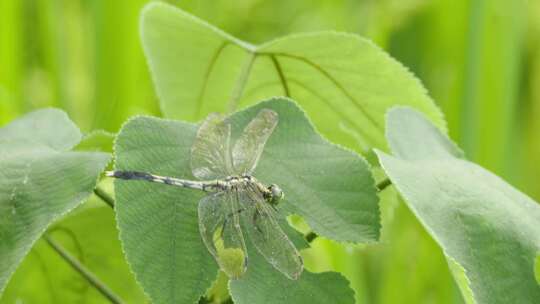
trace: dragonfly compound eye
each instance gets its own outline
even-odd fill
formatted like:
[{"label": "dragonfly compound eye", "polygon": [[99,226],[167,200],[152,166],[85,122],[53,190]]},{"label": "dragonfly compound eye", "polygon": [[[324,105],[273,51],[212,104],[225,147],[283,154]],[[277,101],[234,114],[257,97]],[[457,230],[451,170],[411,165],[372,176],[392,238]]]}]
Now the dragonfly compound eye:
[{"label": "dragonfly compound eye", "polygon": [[271,193],[271,203],[276,204],[284,197],[284,194],[281,188],[278,186],[274,184],[271,184],[268,188],[268,189]]}]

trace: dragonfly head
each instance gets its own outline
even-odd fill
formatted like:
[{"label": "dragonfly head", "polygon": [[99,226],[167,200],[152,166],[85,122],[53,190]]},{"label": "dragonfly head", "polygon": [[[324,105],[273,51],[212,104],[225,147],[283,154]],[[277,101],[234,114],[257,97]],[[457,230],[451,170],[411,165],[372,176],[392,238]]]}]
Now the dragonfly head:
[{"label": "dragonfly head", "polygon": [[268,188],[269,191],[271,195],[269,199],[269,202],[273,205],[277,205],[282,198],[283,200],[284,194],[282,190],[279,186],[275,184],[271,184]]}]

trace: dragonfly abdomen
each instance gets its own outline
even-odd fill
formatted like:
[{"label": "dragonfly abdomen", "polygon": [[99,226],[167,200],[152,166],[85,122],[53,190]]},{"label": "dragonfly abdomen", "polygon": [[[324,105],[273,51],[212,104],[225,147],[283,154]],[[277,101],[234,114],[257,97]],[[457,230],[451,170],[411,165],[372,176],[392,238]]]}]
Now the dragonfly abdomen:
[{"label": "dragonfly abdomen", "polygon": [[112,177],[125,180],[141,180],[158,183],[194,189],[201,190],[207,192],[229,191],[232,189],[245,187],[246,185],[250,185],[249,188],[256,189],[256,191],[261,193],[265,199],[270,200],[273,198],[271,193],[265,186],[260,183],[252,176],[247,175],[243,176],[229,176],[222,180],[204,181],[196,181],[164,176],[157,175],[149,173],[137,171],[107,171],[106,176]]},{"label": "dragonfly abdomen", "polygon": [[107,171],[106,174],[107,176],[127,180],[143,180],[151,182],[160,183],[164,184],[177,186],[194,189],[202,190],[207,191],[208,185],[202,182],[181,179],[170,177],[156,175],[144,172],[134,171]]}]

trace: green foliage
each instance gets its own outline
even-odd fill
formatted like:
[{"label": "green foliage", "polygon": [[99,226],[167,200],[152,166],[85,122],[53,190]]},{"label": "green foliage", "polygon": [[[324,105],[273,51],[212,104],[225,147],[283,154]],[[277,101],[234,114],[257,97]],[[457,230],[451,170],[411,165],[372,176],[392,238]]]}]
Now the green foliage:
[{"label": "green foliage", "polygon": [[[113,290],[127,303],[148,303],[141,289],[136,282],[127,264],[119,242],[113,210],[94,197],[87,203],[76,209],[67,217],[51,226],[48,230],[49,236],[59,243]],[[96,289],[92,288],[83,277],[66,263],[44,240],[38,240],[11,279],[0,301],[6,304],[22,301],[26,303],[54,304],[61,303],[107,303],[104,298]]]},{"label": "green foliage", "polygon": [[384,134],[384,115],[387,109],[394,105],[410,105],[424,112],[440,126],[444,127],[443,117],[418,80],[400,64],[370,42],[355,35],[326,32],[288,36],[257,46],[241,41],[178,9],[162,3],[153,3],[146,6],[141,16],[141,31],[142,41],[165,116],[191,121],[195,121],[214,111],[220,112],[237,109],[274,96],[294,97],[313,120],[319,131],[333,141],[365,152],[372,147],[385,148]]},{"label": "green foliage", "polygon": [[260,256],[256,256],[250,270],[246,277],[239,280],[230,281],[230,289],[234,303],[278,303],[282,304],[293,303],[338,303],[349,304],[354,303],[354,292],[348,285],[347,281],[342,275],[333,272],[315,273],[305,271],[299,280],[293,282],[283,278],[283,275],[275,272],[270,267]]},{"label": "green foliage", "polygon": [[540,284],[540,255],[538,255],[535,260],[535,276],[538,284]]},{"label": "green foliage", "polygon": [[79,143],[75,148],[76,150],[87,151],[96,151],[107,152],[112,153],[113,142],[116,134],[111,133],[101,130],[96,130],[84,136]]},{"label": "green foliage", "polygon": [[[282,208],[287,214],[294,213],[302,215],[318,234],[340,241],[368,242],[377,240],[380,228],[378,202],[372,177],[366,163],[357,155],[326,142],[316,133],[304,114],[295,104],[284,100],[274,99],[234,114],[229,118],[235,138],[247,123],[263,108],[273,109],[279,116],[279,123],[266,145],[254,175],[265,184],[275,183],[281,186],[285,194]],[[197,227],[197,204],[202,195],[197,191],[144,182],[119,180],[115,182],[117,197],[117,210],[120,235],[129,262],[145,290],[156,303],[190,303],[206,290],[215,277],[217,268],[201,241]],[[122,129],[116,142],[116,168],[122,170],[136,170],[150,172],[161,175],[192,179],[190,164],[190,151],[197,129],[195,125],[180,122],[141,117],[129,121]],[[345,280],[336,274],[312,274],[305,271],[297,282],[290,280],[258,258],[256,251],[251,251],[248,272],[244,278],[231,283],[232,296],[240,303],[253,303],[254,299],[265,299],[266,303],[284,303],[284,297],[269,297],[277,290],[281,290],[297,303],[327,303],[328,297],[338,297],[344,303],[352,303],[353,298]],[[319,289],[332,279],[336,288]]]},{"label": "green foliage", "polygon": [[[538,184],[540,157],[540,90],[539,3],[526,1],[325,0],[271,1],[249,0],[167,0],[188,12],[222,28],[239,38],[259,43],[291,33],[325,30],[344,30],[360,34],[373,40],[418,75],[446,115],[450,134],[464,149],[469,158],[503,177],[538,200],[540,194]],[[158,107],[136,29],[140,10],[147,0],[96,0],[26,1],[0,0],[0,124],[6,123],[29,111],[46,106],[61,106],[84,131],[99,128],[114,131],[134,114],[159,114]],[[393,189],[386,189],[380,197],[382,222],[381,243],[368,246],[345,245],[319,238],[302,254],[310,271],[338,271],[346,277],[355,293],[356,303],[462,303],[462,297],[451,281],[448,263],[468,303],[472,303],[472,291],[464,268],[450,258],[447,262],[442,251],[409,210],[395,197]],[[242,107],[273,95],[285,95],[279,74],[266,55],[258,55],[244,81],[237,81],[248,53],[245,45],[227,45],[214,65],[204,95],[203,111],[196,115],[183,111],[194,104],[193,98],[171,102],[177,109],[163,112],[166,116],[196,121],[211,111],[225,111],[235,92],[242,91],[237,106]],[[347,121],[338,117],[334,109],[343,109],[352,117],[350,101],[316,70],[290,59],[278,58],[290,95],[299,101],[327,138],[363,153],[374,145],[360,136],[371,127],[360,114]],[[105,302],[42,241],[38,241],[18,269],[2,298],[2,302],[13,303],[19,298],[26,302]],[[110,238],[116,237],[107,208],[98,212],[84,212],[74,217],[81,227],[70,227],[75,238],[56,230],[52,235],[93,270],[128,302],[142,301],[141,291],[133,289],[133,278],[126,274],[117,243],[108,247]],[[196,94],[210,62],[208,53],[217,50],[200,39],[208,36],[210,42],[233,39],[208,29],[207,23],[181,13],[181,21],[160,24],[160,28],[176,24],[192,26],[200,37],[178,29],[158,45],[174,49],[169,62],[147,53],[148,59],[168,63],[184,61],[189,63],[171,72],[167,81],[181,81],[178,93]],[[320,52],[336,58],[317,58],[319,64],[332,64],[345,56],[346,63],[325,69],[341,75],[356,68],[349,65],[360,46],[380,56],[373,56],[383,61],[385,55],[367,42],[352,35],[325,33],[289,36],[269,43],[284,51],[313,56]],[[369,107],[381,105],[377,95],[389,96],[398,104],[409,102],[423,103],[428,97],[399,83],[383,86],[383,92],[371,92]],[[444,136],[423,137],[432,148],[404,143],[406,147],[419,155],[445,153],[447,148],[453,149]],[[111,151],[110,138],[102,133],[90,133],[72,150]],[[368,82],[390,79],[377,66],[367,65],[353,77],[374,76],[350,83],[355,91]],[[303,284],[293,289],[286,285],[267,296],[306,294],[323,295]],[[334,49],[334,44],[350,46],[348,42],[338,43],[338,39],[360,41],[344,55]],[[340,302],[350,301],[349,289],[338,281],[331,288],[344,295]],[[261,271],[263,280],[274,280],[263,261],[255,269]],[[250,285],[232,283],[231,288],[257,289],[264,282]],[[325,44],[309,48],[297,44],[311,39]],[[217,288],[222,295],[213,298],[225,300],[227,291],[222,280]],[[377,148],[387,147],[380,133],[374,133]],[[336,274],[328,274],[328,285],[342,279]],[[437,111],[420,109],[432,119],[439,117]],[[238,297],[234,299],[263,300],[259,293],[249,294],[252,298]],[[536,275],[540,282],[540,257],[536,257]],[[396,68],[395,79],[404,71],[399,64],[391,63]],[[76,239],[81,244],[83,255],[74,244]],[[193,44],[178,40],[186,35]],[[99,217],[96,221],[86,219],[85,215]],[[108,228],[93,235],[101,225]],[[516,274],[510,273],[499,279],[511,278]],[[52,283],[43,273],[53,276]],[[0,224],[5,220],[0,210]],[[246,85],[241,91],[237,83]],[[101,237],[108,246],[97,241]],[[377,115],[387,109],[377,109]],[[406,96],[415,100],[399,99]]]},{"label": "green foliage", "polygon": [[[197,204],[203,194],[196,191],[175,187],[144,182],[115,180],[116,205],[117,219],[122,245],[127,259],[138,281],[154,303],[193,303],[204,293],[216,276],[217,267],[204,245],[199,233],[197,217]],[[125,124],[119,133],[115,145],[115,169],[124,169],[146,171],[157,174],[182,177],[191,176],[190,163],[190,150],[197,129],[195,125],[174,121],[169,121],[145,117],[136,117]]]},{"label": "green foliage", "polygon": [[[248,239],[248,249],[250,258],[249,267],[245,276],[237,280],[231,280],[229,283],[229,288],[232,298],[235,303],[327,303],[335,302],[345,304],[354,303],[354,292],[349,286],[349,282],[340,274],[333,272],[320,272],[314,273],[304,270],[299,280],[293,281],[284,278],[283,274],[278,272],[261,256],[254,249]],[[295,245],[299,249],[305,249],[309,247],[305,239],[283,220],[281,225]],[[258,112],[253,111],[253,116]],[[276,290],[280,291],[278,294]]]},{"label": "green foliage", "polygon": [[[437,241],[451,261],[462,267],[474,300],[478,303],[536,303],[540,296],[540,287],[535,280],[534,263],[537,253],[540,249],[540,208],[537,203],[486,170],[472,163],[463,160],[461,151],[419,113],[407,108],[395,108],[388,113],[387,138],[394,154],[393,158],[383,152],[378,152],[379,158],[383,167],[411,209],[432,236]],[[463,288],[463,278],[457,269],[458,281]]]},{"label": "green foliage", "polygon": [[8,279],[36,241],[51,222],[74,208],[91,194],[99,174],[109,160],[109,154],[94,152],[73,152],[69,150],[81,140],[80,131],[61,110],[46,109],[33,112],[0,129],[0,207],[0,291],[4,289]]}]

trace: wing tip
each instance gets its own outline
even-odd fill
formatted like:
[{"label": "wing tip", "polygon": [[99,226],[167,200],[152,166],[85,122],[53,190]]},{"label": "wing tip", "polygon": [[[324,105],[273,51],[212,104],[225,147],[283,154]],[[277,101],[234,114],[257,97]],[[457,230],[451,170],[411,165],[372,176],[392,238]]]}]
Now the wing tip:
[{"label": "wing tip", "polygon": [[264,108],[260,110],[257,116],[261,116],[267,120],[277,120],[279,116],[278,113],[271,109],[267,108]]}]

